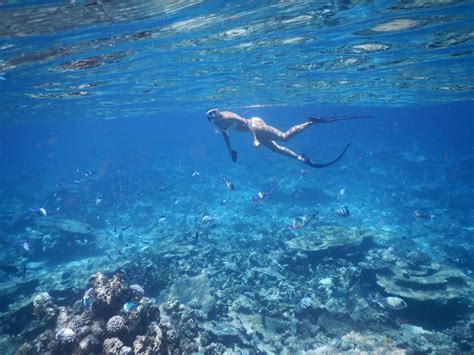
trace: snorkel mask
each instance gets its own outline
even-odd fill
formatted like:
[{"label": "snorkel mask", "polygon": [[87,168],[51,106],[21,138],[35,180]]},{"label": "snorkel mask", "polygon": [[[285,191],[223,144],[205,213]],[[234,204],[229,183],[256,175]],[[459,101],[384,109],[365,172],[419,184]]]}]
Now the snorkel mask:
[{"label": "snorkel mask", "polygon": [[212,121],[216,118],[216,114],[219,112],[218,109],[214,108],[215,109],[208,110],[206,113],[208,120],[208,121]]}]

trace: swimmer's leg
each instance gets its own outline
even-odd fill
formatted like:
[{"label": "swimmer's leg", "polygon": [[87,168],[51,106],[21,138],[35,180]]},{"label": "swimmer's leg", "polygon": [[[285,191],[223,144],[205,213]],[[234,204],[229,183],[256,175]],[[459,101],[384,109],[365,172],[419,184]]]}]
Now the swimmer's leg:
[{"label": "swimmer's leg", "polygon": [[329,162],[325,163],[317,163],[303,155],[298,154],[288,148],[279,145],[274,141],[265,141],[267,140],[261,142],[274,152],[278,153],[282,155],[287,156],[302,162],[314,168],[325,168],[330,166],[337,162],[344,155],[348,148],[350,144],[347,144],[343,151],[333,160]]},{"label": "swimmer's leg", "polygon": [[294,126],[287,130],[288,131],[283,132],[279,130],[274,127],[267,125],[258,127],[258,134],[263,135],[269,139],[277,141],[287,141],[315,123],[309,121],[304,123]]},{"label": "swimmer's leg", "polygon": [[263,144],[271,150],[276,153],[304,162],[306,160],[303,156],[296,153],[290,149],[286,147],[278,145],[275,141],[262,140],[261,143]]},{"label": "swimmer's leg", "polygon": [[301,124],[296,125],[290,128],[286,131],[284,132],[280,132],[279,139],[283,141],[287,141],[303,131],[315,123],[310,120],[306,122]]},{"label": "swimmer's leg", "polygon": [[371,116],[332,116],[328,117],[309,117],[309,122],[315,123],[316,124],[323,123],[327,123],[339,121],[343,120],[354,119],[371,118]]}]

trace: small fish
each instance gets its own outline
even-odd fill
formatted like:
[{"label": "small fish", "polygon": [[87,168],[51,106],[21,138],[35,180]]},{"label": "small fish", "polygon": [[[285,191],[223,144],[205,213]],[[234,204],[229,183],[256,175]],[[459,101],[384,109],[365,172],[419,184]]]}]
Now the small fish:
[{"label": "small fish", "polygon": [[122,232],[125,231],[131,227],[131,225],[126,225],[122,227],[121,230]]},{"label": "small fish", "polygon": [[271,266],[274,270],[279,271],[280,271],[280,272],[284,270],[283,266],[275,259],[272,259],[271,262]]},{"label": "small fish", "polygon": [[86,171],[84,174],[85,177],[89,177],[89,178],[95,175],[96,175],[97,171],[95,170],[91,171]]},{"label": "small fish", "polygon": [[114,230],[114,234],[117,234],[117,228],[115,225]]},{"label": "small fish", "polygon": [[128,302],[124,304],[122,308],[123,310],[124,311],[128,313],[132,312],[136,310],[138,305],[134,302]]},{"label": "small fish", "polygon": [[98,197],[95,201],[96,206],[97,205],[100,205],[102,203],[103,199],[99,198]]},{"label": "small fish", "polygon": [[407,306],[406,302],[402,299],[398,297],[389,296],[389,297],[382,298],[380,301],[383,306],[390,309],[395,310],[399,310],[407,308]]},{"label": "small fish", "polygon": [[431,220],[435,218],[435,215],[429,213],[421,210],[419,210],[418,209],[413,212],[413,216],[416,218],[422,219]]},{"label": "small fish", "polygon": [[348,217],[350,216],[350,212],[347,206],[344,206],[339,208],[335,210],[334,209],[335,214],[340,217]]},{"label": "small fish", "polygon": [[28,252],[31,251],[31,243],[28,241],[24,241],[21,245],[21,246],[24,250]]},{"label": "small fish", "polygon": [[36,209],[30,209],[30,212],[42,217],[44,217],[48,216],[48,214],[45,208],[40,208]]},{"label": "small fish", "polygon": [[201,175],[200,172],[196,171],[194,171],[191,176],[194,177],[199,177]]},{"label": "small fish", "polygon": [[202,218],[201,222],[204,223],[208,223],[216,220],[216,217],[215,217],[208,215],[204,215]]},{"label": "small fish", "polygon": [[445,257],[446,261],[459,267],[465,267],[469,265],[470,264],[470,260],[468,258],[464,257],[460,256],[462,257]]},{"label": "small fish", "polygon": [[395,310],[401,310],[407,308],[407,305],[405,301],[399,297],[391,296],[384,297],[379,294],[370,294],[369,296],[369,300],[380,307]]},{"label": "small fish", "polygon": [[10,274],[16,273],[20,270],[15,266],[13,265],[9,265],[3,264],[1,265],[0,266],[0,270],[4,270],[3,271]]},{"label": "small fish", "polygon": [[291,230],[294,230],[301,229],[305,227],[314,219],[315,215],[312,215],[308,216],[298,216],[294,218],[293,217],[292,223],[287,227]]},{"label": "small fish", "polygon": [[158,220],[159,223],[162,223],[166,221],[168,219],[164,216],[161,216]]},{"label": "small fish", "polygon": [[292,197],[295,198],[299,198],[300,196],[304,191],[304,189],[300,188],[296,190],[292,193]]},{"label": "small fish", "polygon": [[264,201],[270,197],[273,191],[268,191],[270,192],[259,192],[254,196],[252,197],[251,201],[254,203],[259,203]]},{"label": "small fish", "polygon": [[305,175],[309,174],[310,171],[307,169],[302,169],[301,168],[300,173],[299,175],[302,176],[307,176]]},{"label": "small fish", "polygon": [[227,187],[228,190],[230,191],[234,191],[235,189],[233,182],[229,179],[225,179],[225,183]]},{"label": "small fish", "polygon": [[75,180],[73,183],[77,185],[80,185],[81,183],[81,181],[79,180]]},{"label": "small fish", "polygon": [[338,200],[342,199],[345,196],[346,192],[346,188],[342,188],[338,191],[337,198]]},{"label": "small fish", "polygon": [[221,206],[223,206],[227,204],[230,200],[229,198],[225,198],[221,200],[220,205]]}]

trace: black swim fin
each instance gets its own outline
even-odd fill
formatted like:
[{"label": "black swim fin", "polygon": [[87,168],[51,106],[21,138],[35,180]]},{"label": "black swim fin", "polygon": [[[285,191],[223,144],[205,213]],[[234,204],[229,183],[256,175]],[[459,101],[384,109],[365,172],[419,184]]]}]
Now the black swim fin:
[{"label": "black swim fin", "polygon": [[313,123],[327,123],[344,120],[355,119],[359,119],[370,118],[373,116],[331,116],[327,117],[309,117],[309,121]]},{"label": "black swim fin", "polygon": [[343,156],[350,145],[350,143],[348,143],[340,155],[335,159],[329,162],[325,163],[316,163],[311,160],[312,159],[307,158],[303,155],[304,159],[305,157],[304,163],[314,168],[325,168],[330,166],[337,162]]}]

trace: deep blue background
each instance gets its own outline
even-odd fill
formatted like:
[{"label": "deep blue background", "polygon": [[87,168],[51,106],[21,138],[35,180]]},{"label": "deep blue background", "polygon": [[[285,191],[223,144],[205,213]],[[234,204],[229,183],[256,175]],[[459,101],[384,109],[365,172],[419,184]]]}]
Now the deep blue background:
[{"label": "deep blue background", "polygon": [[[0,164],[4,178],[17,173],[28,174],[46,174],[54,176],[56,168],[67,166],[83,169],[92,169],[103,160],[140,159],[145,164],[159,164],[161,158],[172,159],[196,169],[203,164],[219,161],[223,169],[232,164],[227,154],[223,140],[207,120],[203,112],[156,113],[154,118],[54,122],[1,127]],[[235,110],[244,117],[259,116],[269,123],[283,130],[306,119],[310,115],[322,115],[349,114],[374,116],[367,119],[342,122],[312,127],[286,145],[300,152],[304,152],[318,161],[325,161],[336,155],[346,142],[353,142],[353,148],[344,159],[348,159],[356,152],[390,150],[416,151],[420,154],[443,154],[453,158],[461,155],[472,154],[473,144],[473,103],[460,103],[445,106],[410,108],[370,108],[359,109],[348,107],[254,108]],[[254,151],[248,134],[236,132],[230,135],[233,146],[239,151],[239,164],[256,162],[264,165],[272,154],[263,148],[259,151]]]}]

